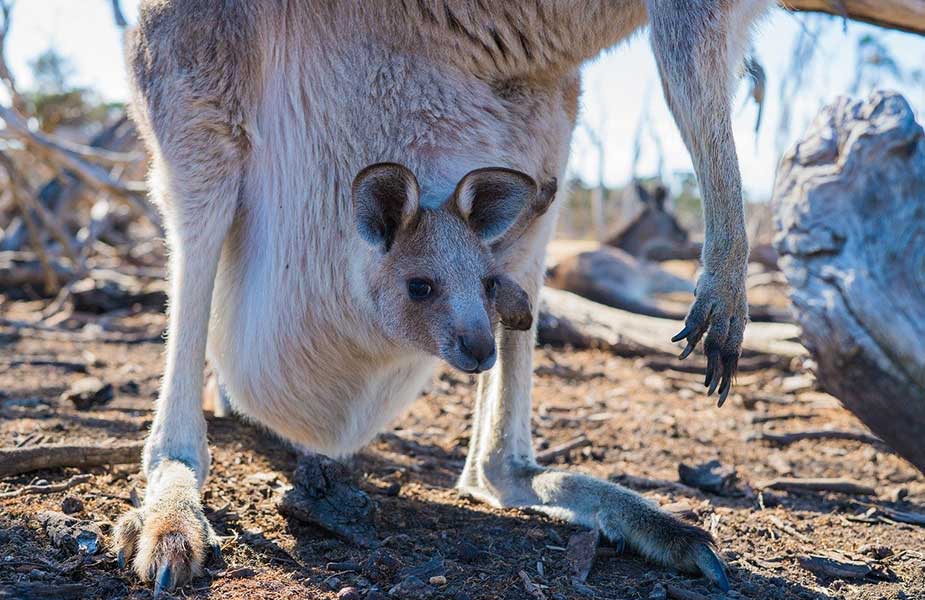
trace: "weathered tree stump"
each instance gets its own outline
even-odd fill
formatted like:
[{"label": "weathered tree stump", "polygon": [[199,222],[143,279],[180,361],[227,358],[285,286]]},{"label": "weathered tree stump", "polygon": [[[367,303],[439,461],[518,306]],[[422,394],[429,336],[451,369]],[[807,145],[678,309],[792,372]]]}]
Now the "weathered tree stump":
[{"label": "weathered tree stump", "polygon": [[780,165],[775,190],[777,231],[776,246],[781,256],[781,267],[792,286],[791,298],[802,330],[802,340],[817,361],[819,382],[900,454],[925,473],[925,307],[925,135],[904,98],[894,93],[876,93],[866,101],[840,99],[820,113],[802,141],[786,154]]}]

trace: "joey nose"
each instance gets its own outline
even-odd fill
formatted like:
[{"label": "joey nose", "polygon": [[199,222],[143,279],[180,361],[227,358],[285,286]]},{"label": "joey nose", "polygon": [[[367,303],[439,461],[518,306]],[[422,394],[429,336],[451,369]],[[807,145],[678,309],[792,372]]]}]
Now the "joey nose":
[{"label": "joey nose", "polygon": [[460,352],[468,359],[472,367],[464,370],[475,372],[480,372],[488,369],[492,367],[495,361],[496,355],[494,341],[493,337],[489,334],[477,332],[460,335],[458,339],[458,344]]}]

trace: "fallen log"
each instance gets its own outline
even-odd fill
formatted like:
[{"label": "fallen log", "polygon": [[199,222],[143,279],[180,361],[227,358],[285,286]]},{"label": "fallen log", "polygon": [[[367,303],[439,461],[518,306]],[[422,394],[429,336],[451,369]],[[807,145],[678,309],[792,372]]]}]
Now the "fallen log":
[{"label": "fallen log", "polygon": [[683,292],[693,295],[694,283],[667,272],[656,263],[638,259],[617,248],[602,246],[594,250],[584,251],[562,259],[547,271],[547,286],[571,292],[598,303],[640,314],[664,318],[683,319],[686,314],[658,306],[656,295]]},{"label": "fallen log", "polygon": [[[567,345],[577,348],[600,348],[622,356],[634,357],[658,355],[677,356],[683,347],[669,341],[682,325],[678,321],[647,316],[605,306],[565,291],[544,287],[541,292],[538,337],[540,344]],[[799,330],[795,325],[780,323],[752,323],[746,329],[742,354],[746,356],[773,355],[791,358],[805,355],[805,350],[799,343],[792,341],[799,336]]]},{"label": "fallen log", "polygon": [[25,473],[37,470],[68,467],[85,468],[117,464],[140,463],[144,442],[131,442],[104,446],[52,445],[38,445],[19,448],[0,448],[0,477]]},{"label": "fallen log", "polygon": [[802,141],[787,153],[780,164],[774,196],[778,234],[774,243],[781,254],[781,266],[791,285],[791,299],[802,330],[801,338],[817,364],[816,376],[823,389],[835,396],[866,425],[918,469],[925,472],[925,362],[925,136],[908,103],[899,94],[879,92],[862,102],[843,98],[823,109]]}]

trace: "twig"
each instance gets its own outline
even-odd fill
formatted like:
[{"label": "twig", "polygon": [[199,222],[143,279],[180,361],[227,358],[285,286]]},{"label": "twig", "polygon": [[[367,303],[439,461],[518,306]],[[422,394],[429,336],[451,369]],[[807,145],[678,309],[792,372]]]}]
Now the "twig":
[{"label": "twig", "polygon": [[573,439],[540,452],[536,456],[536,462],[543,464],[547,464],[553,462],[556,458],[567,455],[573,450],[591,445],[591,440],[584,435],[579,435]]},{"label": "twig", "polygon": [[769,489],[793,491],[824,491],[849,494],[866,495],[876,495],[876,490],[872,487],[868,486],[856,481],[844,478],[780,478],[759,484],[755,487],[762,489]]},{"label": "twig", "polygon": [[884,441],[877,437],[859,431],[837,430],[808,430],[781,434],[762,432],[753,434],[748,437],[747,441],[766,441],[778,445],[789,445],[802,440],[817,440],[824,439],[856,441],[868,444],[885,445]]},{"label": "twig", "polygon": [[648,478],[625,474],[622,474],[611,478],[617,482],[635,490],[647,490],[666,489],[685,494],[702,497],[703,493],[695,488],[691,487],[679,482],[659,479]]},{"label": "twig", "polygon": [[879,509],[888,519],[908,524],[920,526],[925,526],[925,513],[901,511],[885,507],[880,507]]},{"label": "twig", "polygon": [[546,596],[541,587],[532,581],[526,571],[520,570],[518,574],[522,581],[525,591],[531,596],[537,600],[546,600]]},{"label": "twig", "polygon": [[84,468],[116,464],[140,463],[143,442],[131,442],[109,446],[45,445],[37,445],[20,448],[0,448],[0,476],[16,475],[36,470],[69,467]]},{"label": "twig", "polygon": [[96,189],[106,191],[123,198],[128,201],[146,215],[155,225],[160,226],[160,219],[158,214],[146,201],[144,197],[148,187],[142,182],[133,182],[125,183],[114,180],[106,171],[97,165],[87,162],[77,154],[50,136],[30,130],[21,115],[7,107],[0,106],[0,116],[6,123],[9,130],[17,135],[33,153],[54,164],[63,166],[85,183]]},{"label": "twig", "polygon": [[118,28],[123,31],[127,28],[128,24],[120,5],[120,0],[111,0],[113,14],[115,23]]},{"label": "twig", "polygon": [[791,535],[805,543],[809,543],[811,540],[806,536],[776,516],[771,515],[770,521],[779,529]]},{"label": "twig", "polygon": [[26,366],[45,366],[59,368],[69,372],[87,373],[88,369],[88,365],[84,362],[68,361],[63,361],[54,359],[42,358],[23,358],[19,359],[12,359],[3,366],[7,368]]},{"label": "twig", "polygon": [[138,152],[125,152],[113,151],[77,143],[72,141],[61,138],[52,138],[48,135],[47,139],[54,142],[60,149],[73,153],[83,158],[100,164],[107,167],[124,167],[133,163],[137,163],[144,159],[144,155]]},{"label": "twig", "polygon": [[[671,371],[704,375],[706,371],[706,363],[694,363],[682,362],[676,359],[653,357],[642,360],[642,364],[655,371]],[[789,359],[785,357],[771,356],[756,356],[754,357],[742,357],[738,364],[738,372],[748,372],[761,371],[773,368],[778,369],[785,369],[789,364]]]},{"label": "twig", "polygon": [[0,160],[9,177],[13,194],[18,196],[18,202],[35,212],[52,235],[57,240],[66,256],[71,260],[77,270],[82,270],[69,238],[55,216],[40,202],[36,200],[25,177],[21,174],[12,159],[4,153],[0,151]]},{"label": "twig", "polygon": [[32,494],[40,494],[60,492],[90,481],[94,476],[90,474],[80,474],[72,477],[66,481],[54,484],[38,485],[29,485],[10,492],[0,493],[0,498],[10,498]]},{"label": "twig", "polygon": [[795,419],[810,419],[819,415],[816,413],[803,413],[787,412],[789,413],[764,415],[752,415],[747,418],[747,421],[753,424],[758,424],[775,421]]},{"label": "twig", "polygon": [[[24,194],[15,185],[10,185],[10,192],[17,207],[20,213],[27,230],[30,243],[39,261],[44,277],[44,289],[46,293],[54,292],[59,286],[58,276],[53,268],[43,245],[36,225],[29,210],[27,203],[24,199]],[[8,172],[8,181],[12,184],[12,177],[9,177],[9,170]]]}]

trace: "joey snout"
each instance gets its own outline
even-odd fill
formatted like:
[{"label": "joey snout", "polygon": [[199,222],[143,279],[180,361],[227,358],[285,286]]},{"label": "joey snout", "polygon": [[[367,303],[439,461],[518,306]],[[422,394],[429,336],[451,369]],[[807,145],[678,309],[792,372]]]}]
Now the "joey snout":
[{"label": "joey snout", "polygon": [[496,361],[496,353],[494,335],[486,315],[486,318],[455,328],[455,342],[445,354],[444,358],[453,366],[465,372],[478,373],[490,369]]}]

